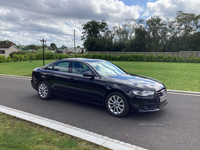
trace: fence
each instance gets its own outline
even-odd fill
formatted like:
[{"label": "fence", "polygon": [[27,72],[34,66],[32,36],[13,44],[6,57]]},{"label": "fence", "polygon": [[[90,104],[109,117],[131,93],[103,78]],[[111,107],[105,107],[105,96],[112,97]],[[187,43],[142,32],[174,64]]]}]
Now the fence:
[{"label": "fence", "polygon": [[130,54],[128,55],[135,54],[144,54],[144,56],[152,54],[157,56],[158,55],[162,54],[163,55],[167,56],[169,54],[173,57],[174,55],[178,55],[176,56],[180,57],[182,56],[185,60],[188,56],[190,58],[193,54],[195,58],[196,57],[200,57],[200,51],[188,51],[172,52],[112,52],[96,51],[88,51],[88,54],[92,54],[96,53],[103,54],[108,54],[120,56],[118,55],[123,54]]}]

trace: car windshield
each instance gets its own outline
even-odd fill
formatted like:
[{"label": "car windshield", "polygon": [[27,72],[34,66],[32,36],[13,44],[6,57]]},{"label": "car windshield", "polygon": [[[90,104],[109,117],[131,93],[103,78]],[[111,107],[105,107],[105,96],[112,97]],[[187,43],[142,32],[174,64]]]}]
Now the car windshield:
[{"label": "car windshield", "polygon": [[102,61],[98,62],[90,62],[90,64],[97,72],[100,76],[113,76],[118,75],[125,74],[125,72],[113,64],[109,62],[105,61]]}]

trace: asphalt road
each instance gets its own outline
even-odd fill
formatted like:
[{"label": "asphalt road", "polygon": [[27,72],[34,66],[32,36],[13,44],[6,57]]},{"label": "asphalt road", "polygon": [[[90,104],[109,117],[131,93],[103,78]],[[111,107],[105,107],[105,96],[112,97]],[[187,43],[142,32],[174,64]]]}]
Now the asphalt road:
[{"label": "asphalt road", "polygon": [[196,96],[175,94],[168,94],[168,104],[165,108],[158,112],[150,113],[133,113],[124,118],[118,118],[110,116],[107,112],[105,108],[100,106],[63,98],[54,98],[49,101],[44,101],[39,98],[36,91],[31,87],[30,80],[24,79],[19,79],[0,77],[0,105],[2,105],[31,113],[72,125],[81,128],[115,139],[151,150],[200,150],[200,96]]}]

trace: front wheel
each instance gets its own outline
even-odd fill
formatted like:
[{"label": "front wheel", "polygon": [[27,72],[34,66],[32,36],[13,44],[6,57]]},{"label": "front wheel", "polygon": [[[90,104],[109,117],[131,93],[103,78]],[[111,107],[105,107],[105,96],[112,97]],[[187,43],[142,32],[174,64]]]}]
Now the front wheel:
[{"label": "front wheel", "polygon": [[39,97],[43,100],[47,100],[51,98],[51,91],[49,85],[45,82],[43,81],[39,83],[38,86],[38,91],[37,89]]},{"label": "front wheel", "polygon": [[128,102],[125,96],[122,94],[118,92],[113,92],[109,94],[106,99],[106,108],[108,112],[112,115],[116,117],[121,117],[125,116],[129,113],[130,107]]}]

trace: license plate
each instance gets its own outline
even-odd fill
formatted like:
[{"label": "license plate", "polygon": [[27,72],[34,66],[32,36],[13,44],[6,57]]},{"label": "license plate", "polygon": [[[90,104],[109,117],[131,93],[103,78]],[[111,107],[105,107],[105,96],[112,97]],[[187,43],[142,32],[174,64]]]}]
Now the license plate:
[{"label": "license plate", "polygon": [[164,95],[160,97],[160,103],[161,103],[167,99],[167,95]]}]

